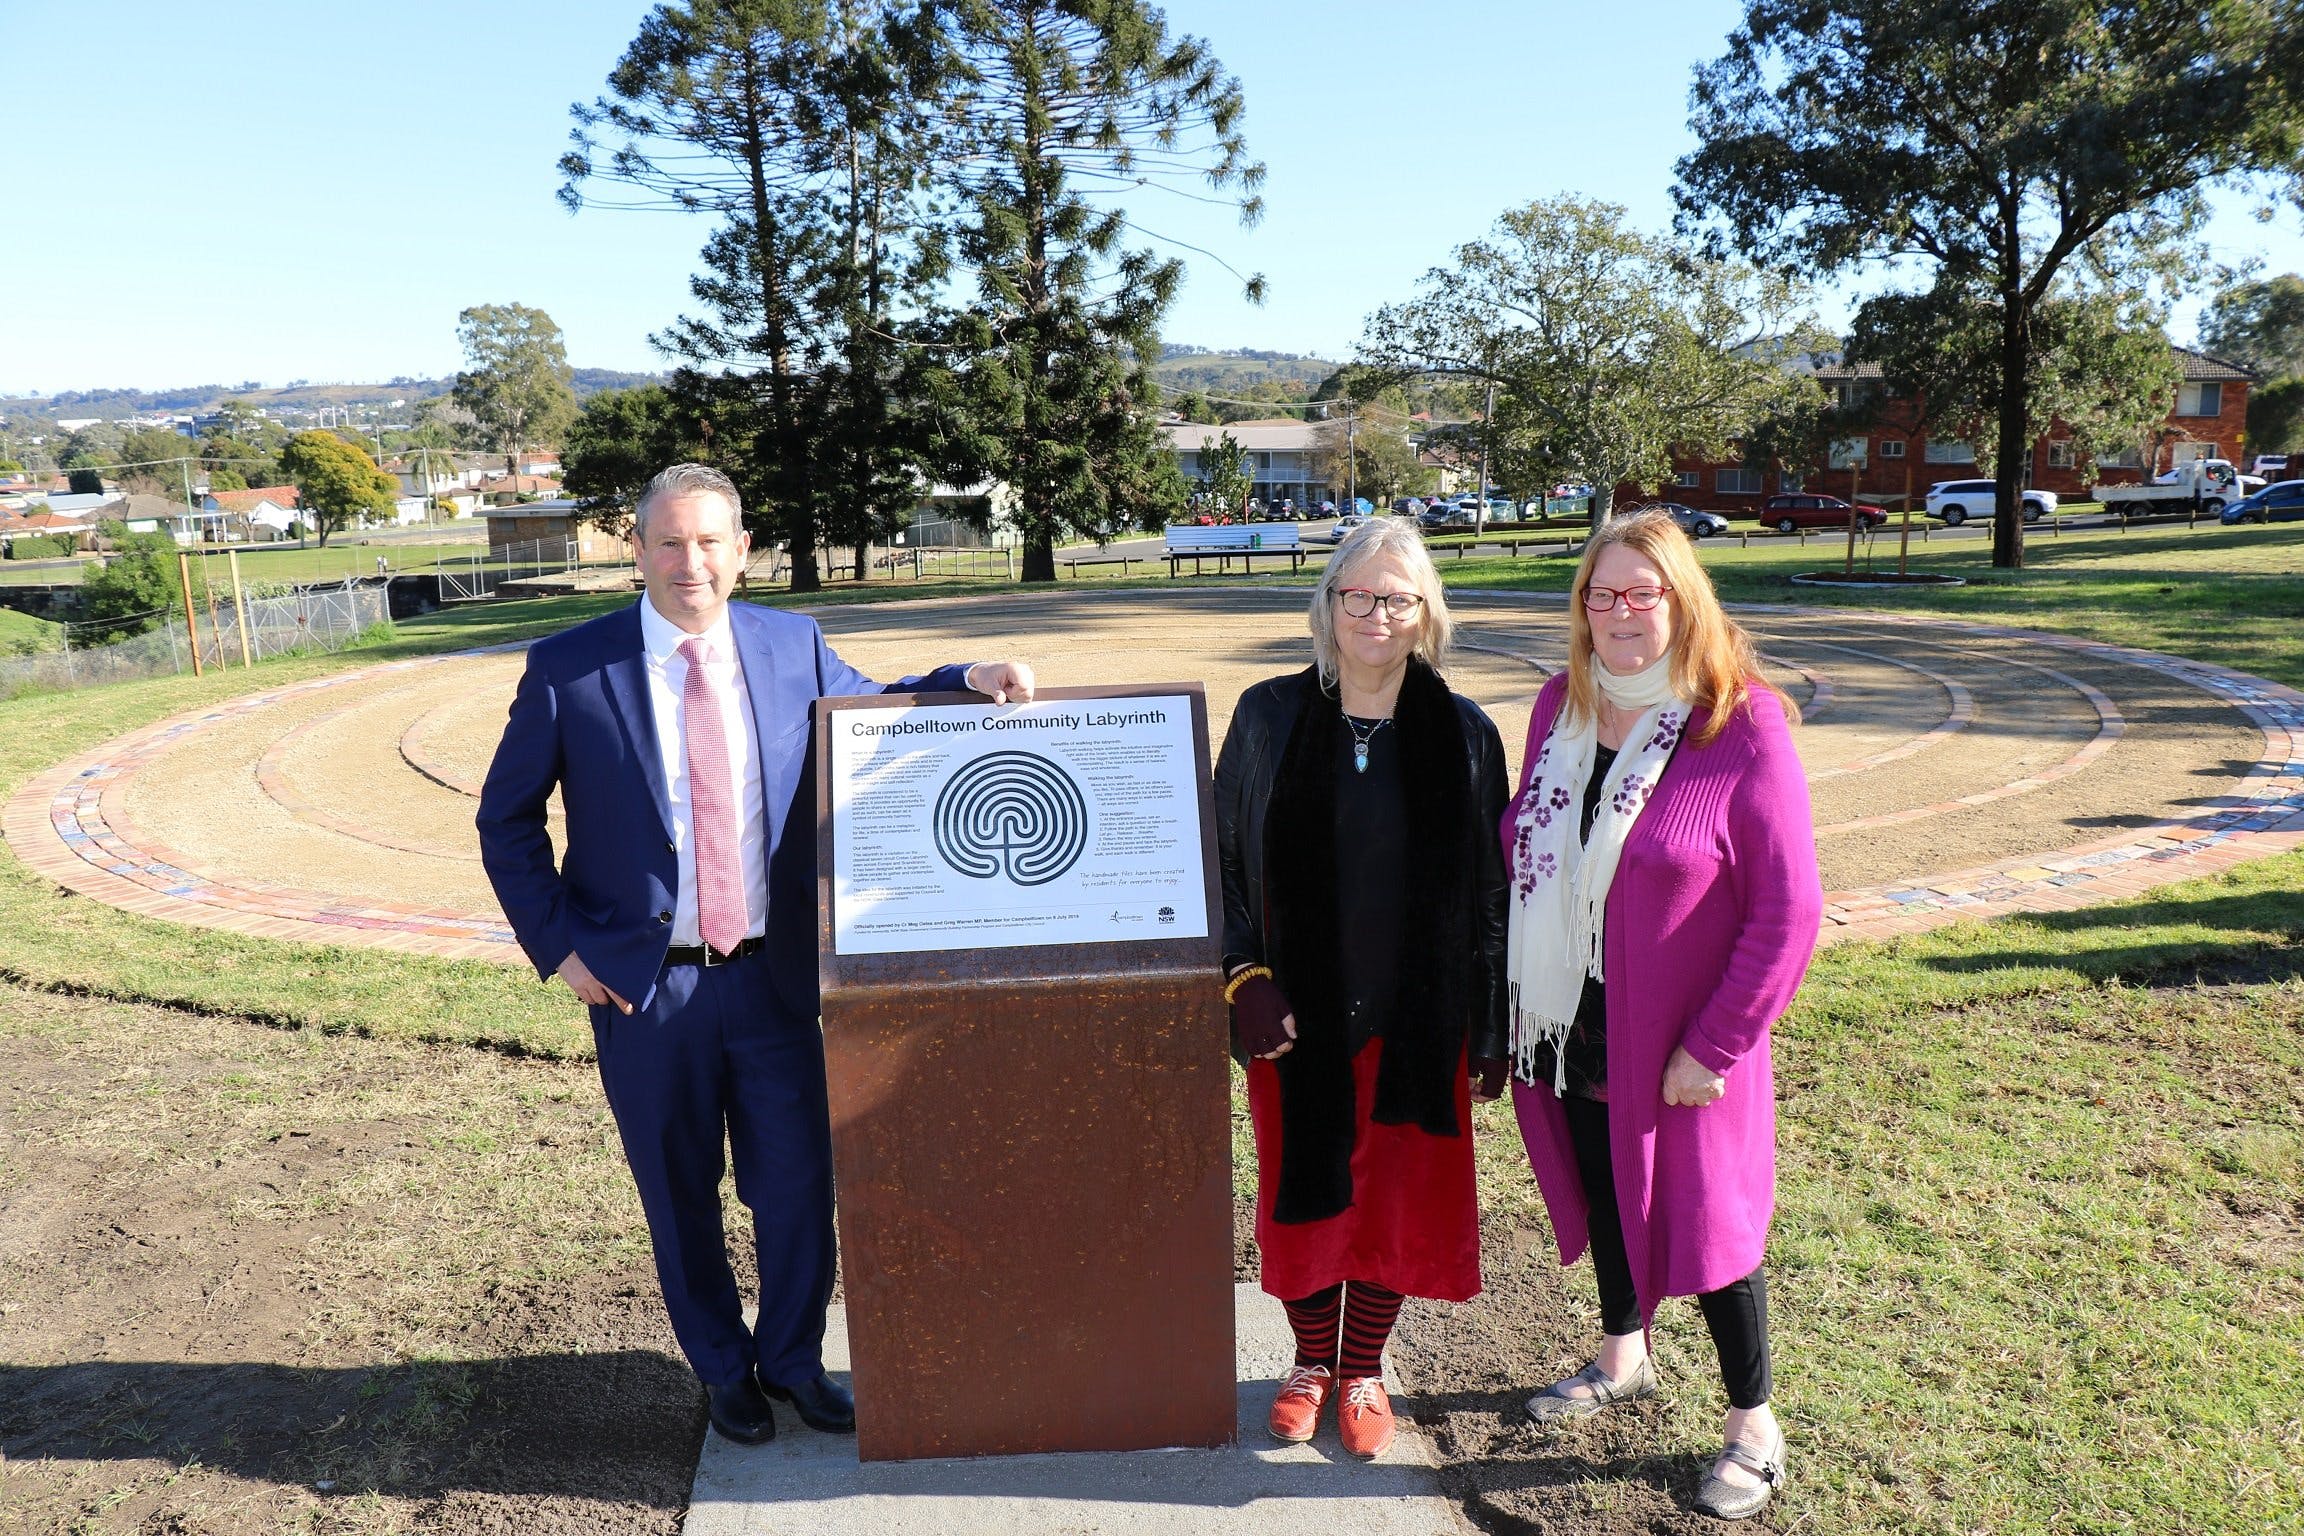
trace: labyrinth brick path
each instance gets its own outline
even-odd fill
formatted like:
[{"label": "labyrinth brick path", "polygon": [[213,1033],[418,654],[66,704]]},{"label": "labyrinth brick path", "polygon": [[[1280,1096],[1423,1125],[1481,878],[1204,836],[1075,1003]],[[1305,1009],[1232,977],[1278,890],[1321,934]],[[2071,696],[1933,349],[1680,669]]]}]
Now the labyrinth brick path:
[{"label": "labyrinth brick path", "polygon": [[[1826,939],[1911,932],[1960,917],[2072,908],[2214,870],[2304,841],[2304,697],[2281,685],[2189,660],[2017,629],[1886,615],[1759,607],[1744,613],[1773,677],[1808,715],[1801,732],[1827,886]],[[471,812],[521,661],[501,649],[374,666],[245,697],[136,731],[37,777],[7,804],[4,830],[17,855],[60,886],[150,916],[270,937],[511,962],[519,958],[479,868]],[[1243,687],[1308,661],[1300,591],[1247,589],[1056,595],[821,610],[818,617],[846,658],[886,679],[951,659],[1023,655],[1048,683],[1204,681],[1218,738]],[[1555,597],[1475,592],[1452,594],[1463,642],[1450,681],[1491,710],[1517,767],[1534,690],[1565,653],[1565,610]]]}]

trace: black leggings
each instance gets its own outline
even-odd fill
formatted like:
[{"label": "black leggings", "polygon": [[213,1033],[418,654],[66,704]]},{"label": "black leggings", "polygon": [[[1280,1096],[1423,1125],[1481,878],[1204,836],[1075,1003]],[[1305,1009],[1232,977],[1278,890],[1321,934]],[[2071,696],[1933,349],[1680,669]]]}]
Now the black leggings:
[{"label": "black leggings", "polygon": [[[1608,1106],[1602,1102],[1572,1096],[1561,1099],[1587,1201],[1589,1237],[1605,1332],[1616,1336],[1642,1331],[1643,1321],[1625,1247],[1608,1138]],[[1728,1397],[1735,1408],[1752,1409],[1769,1401],[1773,1387],[1767,1324],[1767,1299],[1763,1270],[1757,1269],[1741,1279],[1697,1298],[1715,1345]]]}]

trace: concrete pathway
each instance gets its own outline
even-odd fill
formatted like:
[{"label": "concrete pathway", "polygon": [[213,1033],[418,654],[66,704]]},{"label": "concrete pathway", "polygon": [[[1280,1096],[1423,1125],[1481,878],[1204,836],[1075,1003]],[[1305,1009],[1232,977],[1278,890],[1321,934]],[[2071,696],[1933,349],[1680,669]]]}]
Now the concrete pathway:
[{"label": "concrete pathway", "polygon": [[[779,1407],[777,1440],[748,1449],[706,1433],[684,1536],[981,1536],[1083,1536],[1083,1532],[1149,1536],[1303,1532],[1310,1536],[1467,1536],[1472,1529],[1439,1490],[1432,1447],[1405,1417],[1393,1448],[1372,1464],[1341,1451],[1330,1412],[1316,1441],[1302,1447],[1272,1442],[1263,1424],[1278,1375],[1294,1350],[1282,1308],[1254,1286],[1236,1286],[1240,1437],[1237,1449],[1035,1456],[858,1464],[853,1438],[816,1435]],[[849,1363],[844,1312],[833,1308],[826,1343],[826,1366],[839,1375]]]}]

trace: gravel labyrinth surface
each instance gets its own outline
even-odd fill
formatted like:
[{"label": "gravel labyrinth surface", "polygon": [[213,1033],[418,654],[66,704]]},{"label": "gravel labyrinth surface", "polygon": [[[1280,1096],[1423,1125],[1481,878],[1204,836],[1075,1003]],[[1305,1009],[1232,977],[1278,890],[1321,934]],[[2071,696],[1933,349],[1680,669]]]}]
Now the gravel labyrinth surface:
[{"label": "gravel labyrinth surface", "polygon": [[[1774,677],[1808,714],[1798,744],[1809,769],[1832,933],[1898,932],[1954,915],[2076,904],[2094,894],[2122,894],[2294,840],[2304,708],[2291,690],[2218,668],[2085,642],[1968,624],[1771,607],[1745,613]],[[70,888],[155,916],[263,933],[510,961],[517,958],[478,861],[471,813],[523,661],[501,650],[377,666],[263,694],[134,733],[34,780],[8,805],[7,834],[22,856]],[[954,657],[1022,656],[1047,684],[1202,681],[1218,742],[1244,687],[1309,660],[1300,591],[1202,589],[831,608],[816,615],[842,655],[870,674],[890,679]],[[1565,655],[1562,603],[1524,594],[1455,593],[1461,647],[1449,677],[1495,716],[1516,770],[1535,689]]]}]

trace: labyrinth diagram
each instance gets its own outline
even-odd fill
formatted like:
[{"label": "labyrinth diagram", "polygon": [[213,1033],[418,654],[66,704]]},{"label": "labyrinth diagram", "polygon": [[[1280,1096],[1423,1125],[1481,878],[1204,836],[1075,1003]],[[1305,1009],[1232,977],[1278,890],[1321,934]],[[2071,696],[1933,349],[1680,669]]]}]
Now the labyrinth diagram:
[{"label": "labyrinth diagram", "polygon": [[[2212,665],[2075,638],[1913,615],[1773,607],[1741,612],[1773,680],[1806,716],[1795,740],[1807,770],[1831,937],[1896,935],[1956,917],[2080,907],[2304,843],[2304,698],[2292,689]],[[369,946],[516,965],[520,956],[479,863],[473,813],[524,659],[512,649],[384,663],[248,693],[140,729],[36,774],[6,803],[5,832],[14,855],[53,886],[152,917],[296,943]],[[1302,590],[1208,586],[1093,594],[1055,593],[818,611],[841,656],[875,677],[894,679],[955,658],[1019,657],[1048,685],[1204,682],[1215,746],[1245,688],[1310,662]],[[973,879],[1042,885],[1086,856],[1091,809],[1061,766],[1022,750],[995,750],[952,776],[932,806],[936,857]],[[1535,690],[1566,657],[1566,603],[1558,594],[1451,592],[1459,639],[1446,678],[1495,719],[1517,774]]]},{"label": "labyrinth diagram", "polygon": [[936,848],[946,864],[961,874],[978,879],[1003,878],[1023,888],[1049,883],[1074,867],[1086,846],[1089,817],[1087,801],[1067,771],[1049,759],[1026,751],[1006,750],[977,757],[956,770],[939,795],[931,818]]}]

